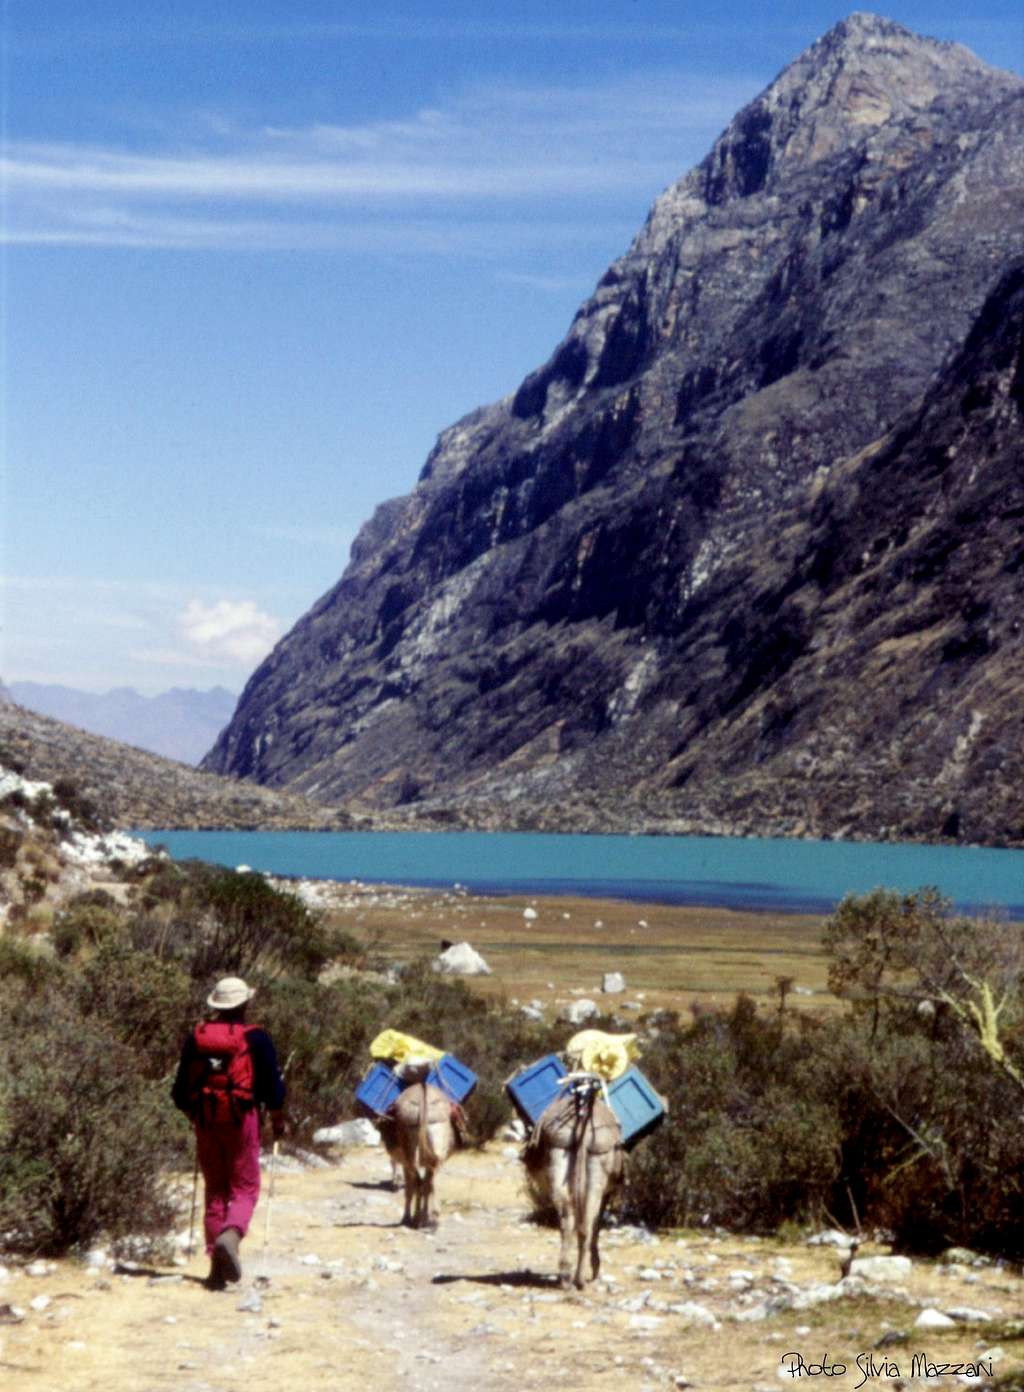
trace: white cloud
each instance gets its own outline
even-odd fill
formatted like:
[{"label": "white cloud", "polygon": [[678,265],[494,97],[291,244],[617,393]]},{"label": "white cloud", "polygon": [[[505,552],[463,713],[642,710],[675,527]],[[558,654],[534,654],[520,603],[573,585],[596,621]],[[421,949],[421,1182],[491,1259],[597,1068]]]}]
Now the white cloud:
[{"label": "white cloud", "polygon": [[0,173],[7,199],[2,238],[11,243],[142,247],[335,248],[362,242],[394,250],[410,244],[436,254],[460,254],[473,221],[479,244],[496,236],[508,221],[538,224],[560,239],[567,224],[583,235],[595,216],[595,199],[649,200],[700,158],[736,109],[757,92],[758,81],[696,79],[674,71],[600,85],[544,86],[481,83],[454,96],[442,107],[424,108],[405,119],[346,125],[322,123],[291,128],[262,126],[244,130],[204,118],[201,136],[194,125],[146,145],[136,130],[133,150],[61,141],[21,141],[9,135]]},{"label": "white cloud", "polygon": [[279,620],[259,609],[254,601],[219,600],[211,604],[193,598],[179,618],[179,629],[182,637],[200,654],[210,660],[229,661],[249,667],[260,661],[271,649],[282,632]]}]

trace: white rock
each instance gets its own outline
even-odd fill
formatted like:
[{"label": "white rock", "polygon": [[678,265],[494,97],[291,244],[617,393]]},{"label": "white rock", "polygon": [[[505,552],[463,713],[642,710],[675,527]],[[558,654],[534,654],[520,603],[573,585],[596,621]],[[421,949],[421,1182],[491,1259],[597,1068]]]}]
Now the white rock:
[{"label": "white rock", "polygon": [[358,1118],[333,1126],[318,1129],[313,1135],[314,1143],[327,1145],[360,1146],[380,1146],[381,1140],[378,1130],[368,1118]]},{"label": "white rock", "polygon": [[842,1249],[848,1249],[853,1243],[854,1239],[847,1234],[835,1229],[829,1229],[818,1233],[807,1239],[806,1245],[817,1246],[830,1246]]},{"label": "white rock", "polygon": [[446,974],[461,975],[465,976],[491,974],[491,969],[479,953],[467,942],[455,943],[438,956],[433,963],[434,970]]},{"label": "white rock", "polygon": [[37,1312],[43,1312],[51,1305],[51,1297],[47,1295],[40,1295],[33,1298],[29,1303],[31,1309]]},{"label": "white rock", "polygon": [[561,1018],[572,1024],[578,1024],[599,1014],[599,1009],[595,1002],[591,999],[584,997],[570,1003],[561,1010]]},{"label": "white rock", "polygon": [[671,1310],[689,1323],[702,1326],[713,1327],[717,1326],[718,1322],[715,1316],[707,1307],[695,1302],[684,1302],[670,1306]]},{"label": "white rock", "polygon": [[653,1331],[659,1329],[663,1323],[661,1316],[638,1313],[630,1316],[628,1323],[631,1329],[646,1331]]},{"label": "white rock", "polygon": [[956,1327],[956,1321],[937,1309],[931,1308],[925,1308],[918,1316],[914,1323],[914,1327],[922,1329],[947,1329]]},{"label": "white rock", "polygon": [[730,1318],[736,1322],[758,1322],[767,1318],[770,1312],[769,1307],[763,1302],[744,1310],[731,1313]]},{"label": "white rock", "polygon": [[44,1261],[34,1261],[25,1267],[25,1275],[36,1278],[49,1276],[55,1268],[51,1264]]},{"label": "white rock", "polygon": [[960,1306],[947,1308],[946,1313],[956,1322],[973,1324],[991,1322],[994,1316],[986,1311],[970,1307]]},{"label": "white rock", "polygon": [[902,1256],[873,1256],[875,1257],[854,1258],[851,1264],[849,1275],[876,1282],[900,1282],[909,1278],[912,1270],[912,1264],[909,1258]]},{"label": "white rock", "polygon": [[121,832],[112,832],[102,835],[74,832],[60,845],[60,855],[65,861],[85,867],[104,865],[116,859],[128,865],[135,865],[151,857],[153,853],[145,842]]},{"label": "white rock", "polygon": [[622,993],[626,988],[625,982],[622,974],[617,971],[604,973],[602,980],[602,991],[605,993]]},{"label": "white rock", "polygon": [[523,916],[524,920],[532,921],[537,919],[538,915],[535,909],[528,907],[523,910]]}]

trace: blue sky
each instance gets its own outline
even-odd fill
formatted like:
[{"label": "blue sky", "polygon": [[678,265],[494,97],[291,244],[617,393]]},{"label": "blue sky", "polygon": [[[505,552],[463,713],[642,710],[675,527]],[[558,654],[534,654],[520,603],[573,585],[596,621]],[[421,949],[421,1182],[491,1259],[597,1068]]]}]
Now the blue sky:
[{"label": "blue sky", "polygon": [[[709,0],[503,0],[396,0],[377,5],[284,0],[79,1],[6,0],[4,19],[2,225],[4,443],[0,676],[102,689],[127,684],[146,692],[219,683],[237,691],[268,648],[342,574],[353,535],[380,501],[411,489],[438,432],[476,406],[506,394],[550,353],[609,262],[625,250],[659,192],[696,163],[737,110],[850,8],[817,1],[726,8]],[[882,12],[919,32],[964,43],[993,65],[1024,71],[1024,25],[1018,0],[978,0],[972,4],[896,4]]]}]

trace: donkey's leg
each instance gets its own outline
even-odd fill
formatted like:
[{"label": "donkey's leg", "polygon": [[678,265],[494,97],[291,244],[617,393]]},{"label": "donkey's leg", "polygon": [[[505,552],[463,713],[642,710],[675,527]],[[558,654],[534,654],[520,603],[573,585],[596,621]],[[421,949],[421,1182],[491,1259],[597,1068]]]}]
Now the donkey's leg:
[{"label": "donkey's leg", "polygon": [[589,1241],[591,1280],[596,1280],[600,1271],[599,1236],[602,1218],[608,1196],[608,1176],[604,1156],[591,1156],[588,1170],[588,1182],[586,1216],[586,1224]]},{"label": "donkey's leg", "polygon": [[591,1279],[596,1276],[598,1259],[596,1254],[597,1234],[604,1187],[604,1177],[599,1157],[580,1154],[579,1164],[584,1167],[582,1177],[583,1182],[576,1216],[577,1226],[577,1263],[575,1275],[575,1284],[578,1289],[582,1289],[587,1279],[584,1274],[585,1259],[589,1248],[592,1270]]},{"label": "donkey's leg", "polygon": [[572,1284],[572,1249],[575,1224],[571,1188],[571,1156],[569,1151],[553,1147],[548,1160],[550,1191],[558,1215],[561,1240],[559,1266],[559,1278],[563,1289],[570,1289]]},{"label": "donkey's leg", "polygon": [[403,1156],[402,1160],[404,1180],[405,1203],[402,1220],[402,1225],[411,1227],[416,1225],[415,1210],[418,1205],[418,1177],[415,1166],[407,1157]]}]

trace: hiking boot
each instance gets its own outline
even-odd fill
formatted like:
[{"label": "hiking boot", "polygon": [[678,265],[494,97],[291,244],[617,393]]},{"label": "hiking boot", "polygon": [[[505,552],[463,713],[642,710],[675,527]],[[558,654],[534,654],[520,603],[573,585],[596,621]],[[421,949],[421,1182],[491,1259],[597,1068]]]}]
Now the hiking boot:
[{"label": "hiking boot", "polygon": [[217,1277],[223,1282],[239,1282],[242,1272],[239,1251],[241,1235],[237,1228],[230,1227],[223,1230],[215,1242],[212,1255],[211,1281]]},{"label": "hiking boot", "polygon": [[223,1291],[226,1287],[226,1281],[221,1271],[216,1255],[211,1255],[211,1261],[210,1270],[205,1282],[206,1288],[211,1291]]}]

